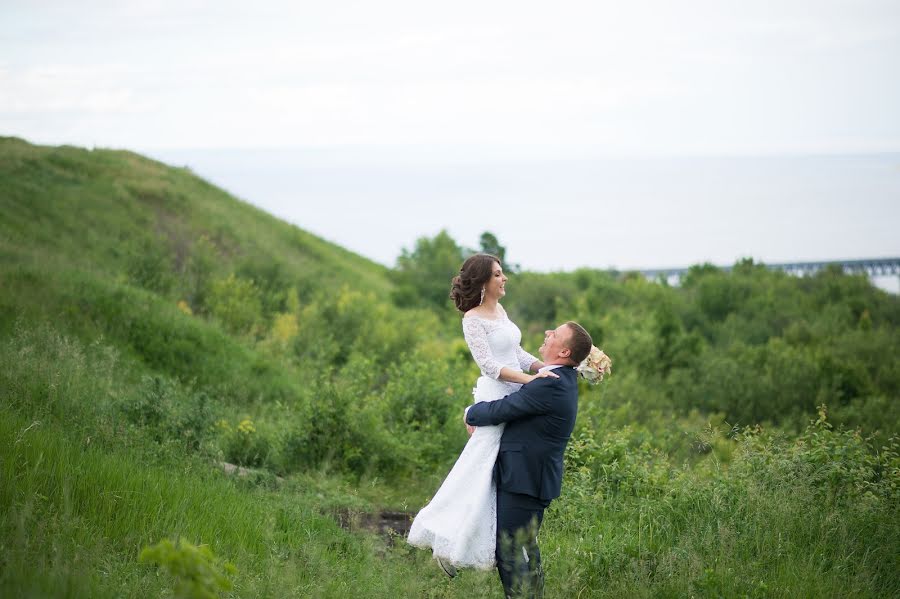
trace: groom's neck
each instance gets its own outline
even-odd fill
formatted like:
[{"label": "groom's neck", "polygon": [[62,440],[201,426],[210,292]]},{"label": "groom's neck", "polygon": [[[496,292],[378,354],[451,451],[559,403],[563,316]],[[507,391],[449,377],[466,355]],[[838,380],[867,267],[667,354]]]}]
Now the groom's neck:
[{"label": "groom's neck", "polygon": [[573,366],[573,365],[570,360],[566,359],[558,359],[555,361],[551,361],[545,362],[545,366],[554,365],[569,366]]}]

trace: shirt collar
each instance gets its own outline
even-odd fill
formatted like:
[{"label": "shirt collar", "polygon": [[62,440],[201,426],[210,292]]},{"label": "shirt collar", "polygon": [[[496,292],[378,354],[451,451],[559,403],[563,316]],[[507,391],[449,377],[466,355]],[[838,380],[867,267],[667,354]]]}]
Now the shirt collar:
[{"label": "shirt collar", "polygon": [[566,365],[558,364],[551,364],[545,366],[541,368],[538,372],[550,371],[555,369],[564,367]]}]

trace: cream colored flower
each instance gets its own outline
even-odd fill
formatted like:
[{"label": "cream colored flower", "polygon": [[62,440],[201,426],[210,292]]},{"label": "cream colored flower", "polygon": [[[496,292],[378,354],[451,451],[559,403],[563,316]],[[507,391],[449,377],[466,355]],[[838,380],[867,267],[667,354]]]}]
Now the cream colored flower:
[{"label": "cream colored flower", "polygon": [[592,384],[596,384],[602,381],[605,376],[611,374],[611,359],[601,350],[593,345],[589,354],[577,368],[578,373],[587,381]]}]

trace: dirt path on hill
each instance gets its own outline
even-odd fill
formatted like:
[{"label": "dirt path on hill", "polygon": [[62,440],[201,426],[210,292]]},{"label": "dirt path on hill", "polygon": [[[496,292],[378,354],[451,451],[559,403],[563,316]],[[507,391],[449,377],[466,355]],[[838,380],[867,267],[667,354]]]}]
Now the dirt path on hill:
[{"label": "dirt path on hill", "polygon": [[335,516],[340,526],[352,532],[364,531],[373,532],[387,536],[391,540],[397,536],[406,537],[409,531],[414,513],[398,511],[383,511],[372,513],[353,512],[349,510],[340,510]]},{"label": "dirt path on hill", "polygon": [[[347,509],[341,509],[334,514],[339,525],[343,528],[352,532],[372,532],[383,535],[388,538],[389,543],[393,543],[393,538],[399,536],[406,537],[409,532],[414,513],[408,512],[386,510],[372,513],[358,512]],[[262,471],[246,468],[225,462],[220,462],[219,467],[227,474],[242,477],[260,474]],[[284,482],[283,478],[275,476],[276,483]]]}]

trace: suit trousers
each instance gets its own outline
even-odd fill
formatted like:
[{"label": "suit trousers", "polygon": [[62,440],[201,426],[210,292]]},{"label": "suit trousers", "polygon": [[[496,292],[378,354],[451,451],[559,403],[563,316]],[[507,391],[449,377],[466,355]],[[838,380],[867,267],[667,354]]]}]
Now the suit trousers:
[{"label": "suit trousers", "polygon": [[540,553],[537,541],[537,536],[543,517],[543,512],[550,502],[529,495],[506,492],[498,488],[497,493],[497,529],[496,558],[498,571],[507,597],[515,597],[540,598],[543,593],[543,576]]}]

